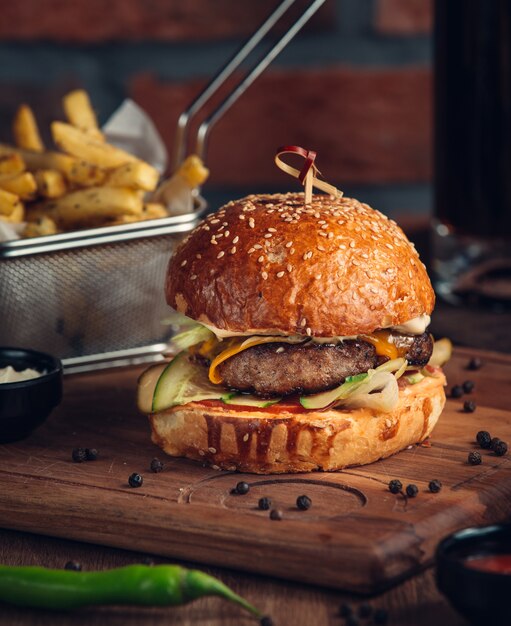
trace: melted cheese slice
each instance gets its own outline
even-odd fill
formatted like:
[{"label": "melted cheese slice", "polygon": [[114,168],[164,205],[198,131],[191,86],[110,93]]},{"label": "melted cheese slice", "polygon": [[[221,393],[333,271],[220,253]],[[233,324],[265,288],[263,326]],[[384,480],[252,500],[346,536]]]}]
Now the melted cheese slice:
[{"label": "melted cheese slice", "polygon": [[[229,346],[213,358],[209,370],[209,380],[215,384],[221,384],[223,380],[217,369],[219,365],[228,359],[245,350],[253,347],[257,345],[275,342],[286,343],[302,343],[307,338],[298,337],[270,336],[272,337],[254,336],[244,341],[231,341]],[[369,335],[360,336],[366,341],[374,345],[378,356],[385,356],[392,360],[400,356],[398,348],[389,340],[391,333],[385,330],[381,330]],[[199,353],[203,356],[208,356],[211,352],[213,347],[209,341],[207,347],[203,346],[199,349]]]}]

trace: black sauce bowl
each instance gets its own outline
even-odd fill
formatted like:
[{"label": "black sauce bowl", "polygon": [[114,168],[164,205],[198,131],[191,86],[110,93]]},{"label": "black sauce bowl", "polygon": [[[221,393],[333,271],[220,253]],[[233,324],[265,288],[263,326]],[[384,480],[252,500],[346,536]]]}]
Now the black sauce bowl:
[{"label": "black sauce bowl", "polygon": [[475,557],[492,556],[511,554],[511,523],[477,528],[469,528],[450,535],[439,544],[436,554],[437,570],[437,587],[450,601],[455,608],[472,624],[484,626],[511,624],[511,574],[484,571],[467,566],[467,560]]},{"label": "black sauce bowl", "polygon": [[0,383],[0,443],[6,443],[16,441],[24,438],[45,421],[55,407],[60,403],[62,396],[62,365],[60,360],[48,354],[31,350],[18,348],[0,347],[0,368],[11,366],[18,371],[30,368],[44,373],[37,378],[16,382]]}]

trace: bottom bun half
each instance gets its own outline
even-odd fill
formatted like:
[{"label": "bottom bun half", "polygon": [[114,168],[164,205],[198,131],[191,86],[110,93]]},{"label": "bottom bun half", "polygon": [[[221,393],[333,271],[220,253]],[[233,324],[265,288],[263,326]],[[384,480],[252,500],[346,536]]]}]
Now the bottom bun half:
[{"label": "bottom bun half", "polygon": [[368,409],[312,411],[301,412],[244,410],[218,405],[210,406],[197,402],[175,407],[150,415],[153,442],[158,445],[169,455],[189,458],[226,470],[265,474],[312,471],[317,470],[332,471],[350,466],[367,464],[389,456],[413,444],[421,442],[430,435],[445,405],[445,376],[427,377],[415,385],[408,385],[400,389],[399,402],[393,412],[381,413]]}]

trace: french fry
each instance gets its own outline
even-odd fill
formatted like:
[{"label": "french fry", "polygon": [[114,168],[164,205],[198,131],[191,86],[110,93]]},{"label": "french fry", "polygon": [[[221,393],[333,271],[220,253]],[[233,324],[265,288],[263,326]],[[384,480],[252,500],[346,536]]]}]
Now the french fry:
[{"label": "french fry", "polygon": [[67,94],[63,99],[63,106],[65,114],[70,124],[85,132],[98,141],[104,141],[103,135],[99,129],[96,116],[91,104],[89,97],[86,91],[82,90],[76,90]]},{"label": "french fry", "polygon": [[52,136],[56,144],[60,149],[69,154],[84,160],[92,164],[105,169],[115,168],[130,162],[139,160],[133,155],[109,144],[98,141],[93,138],[85,132],[68,124],[56,121],[51,126]]},{"label": "french fry", "polygon": [[104,181],[106,174],[102,169],[89,163],[82,159],[68,155],[55,152],[50,152],[38,153],[25,150],[17,149],[5,144],[0,144],[0,156],[9,155],[13,153],[18,154],[24,161],[28,170],[32,172],[43,169],[56,169],[63,173],[70,183],[87,187],[100,185]]},{"label": "french fry", "polygon": [[23,232],[22,236],[27,238],[52,235],[58,233],[57,225],[52,219],[46,216],[44,216],[33,222],[28,222]]},{"label": "french fry", "polygon": [[17,153],[13,153],[0,156],[0,175],[8,174],[13,175],[18,174],[22,172],[26,169],[25,163],[22,157]]},{"label": "french fry", "polygon": [[64,176],[60,171],[51,169],[46,169],[42,170],[35,171],[35,178],[39,195],[40,195],[46,198],[57,198],[63,196],[67,190],[66,182]]},{"label": "french fry", "polygon": [[152,191],[156,188],[159,178],[159,174],[157,170],[146,162],[140,161],[134,161],[123,165],[111,171],[107,176],[104,185],[112,187],[125,187],[147,191]]},{"label": "french fry", "polygon": [[2,219],[10,223],[20,223],[24,221],[25,217],[25,209],[23,203],[19,202],[14,209],[10,216],[4,216],[0,215],[0,219]]},{"label": "french fry", "polygon": [[119,188],[95,187],[70,193],[60,198],[31,206],[29,210],[29,220],[33,221],[45,215],[54,220],[58,226],[67,229],[89,223],[93,221],[102,222],[125,214],[138,216],[142,214],[143,205],[142,201],[133,190]]},{"label": "french fry", "polygon": [[17,195],[23,200],[29,200],[34,198],[37,190],[37,185],[33,175],[29,172],[23,172],[14,176],[0,175],[0,189],[10,192]]},{"label": "french fry", "polygon": [[35,152],[44,152],[44,145],[40,136],[36,120],[32,110],[28,105],[23,104],[18,109],[14,118],[13,125],[13,133],[16,145],[20,148],[34,151]]},{"label": "french fry", "polygon": [[3,218],[12,216],[19,206],[23,207],[22,203],[17,195],[7,191],[0,189],[0,214]]},{"label": "french fry", "polygon": [[166,209],[163,204],[155,203],[146,203],[144,207],[143,214],[148,219],[153,219],[165,217],[169,217],[168,211]]}]

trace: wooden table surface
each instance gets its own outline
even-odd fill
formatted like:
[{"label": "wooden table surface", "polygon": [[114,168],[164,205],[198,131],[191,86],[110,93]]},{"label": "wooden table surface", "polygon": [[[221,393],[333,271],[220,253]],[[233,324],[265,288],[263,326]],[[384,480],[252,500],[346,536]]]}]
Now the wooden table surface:
[{"label": "wooden table surface", "polygon": [[[0,625],[19,626],[35,625],[40,626],[88,625],[93,626],[154,626],[163,624],[189,626],[242,626],[255,622],[241,613],[238,608],[216,598],[204,598],[184,607],[169,609],[148,609],[117,607],[83,609],[72,613],[56,613],[2,606],[0,610]],[[221,569],[203,567],[202,569],[219,577],[236,591],[271,615],[276,626],[327,626],[346,623],[338,614],[340,604],[346,601],[356,606],[366,599],[335,591]],[[102,569],[139,562],[146,556],[142,553],[132,552],[28,534],[15,531],[0,530],[0,563],[13,565],[34,564],[50,567],[63,567],[68,560],[78,560],[86,570]],[[381,595],[368,599],[375,608],[386,608],[389,613],[389,624],[404,626],[461,626],[467,623],[456,614],[436,588],[433,567]],[[510,313],[480,313],[454,310],[441,306],[434,320],[437,336],[449,328],[455,340],[463,344],[507,352],[511,351],[509,327],[511,317]],[[486,320],[483,334],[476,330],[481,327],[481,319]],[[133,537],[133,548],[137,548],[137,537]]]}]

